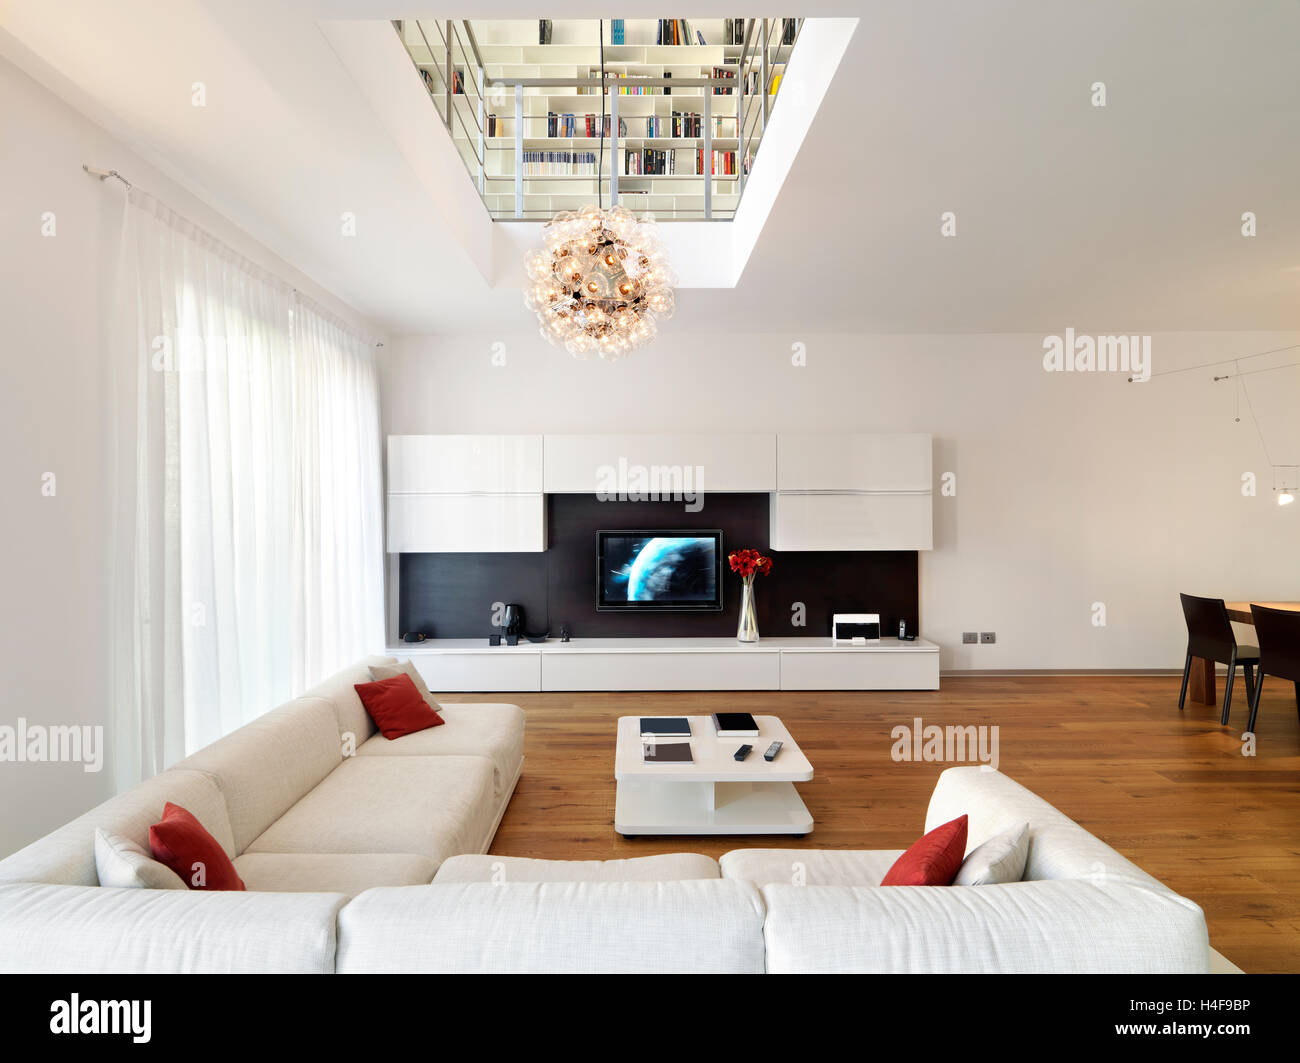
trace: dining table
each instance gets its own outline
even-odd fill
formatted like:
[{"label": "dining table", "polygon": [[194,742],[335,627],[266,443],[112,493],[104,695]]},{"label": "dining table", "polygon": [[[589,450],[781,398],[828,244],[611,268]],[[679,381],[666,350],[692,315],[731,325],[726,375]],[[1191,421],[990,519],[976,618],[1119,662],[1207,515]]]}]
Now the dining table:
[{"label": "dining table", "polygon": [[[1217,705],[1216,688],[1215,661],[1193,657],[1189,686],[1189,695],[1194,701],[1209,705]],[[1287,610],[1300,612],[1300,601],[1273,601],[1240,600],[1225,602],[1227,613],[1230,620],[1253,626],[1252,603],[1269,608]]]}]

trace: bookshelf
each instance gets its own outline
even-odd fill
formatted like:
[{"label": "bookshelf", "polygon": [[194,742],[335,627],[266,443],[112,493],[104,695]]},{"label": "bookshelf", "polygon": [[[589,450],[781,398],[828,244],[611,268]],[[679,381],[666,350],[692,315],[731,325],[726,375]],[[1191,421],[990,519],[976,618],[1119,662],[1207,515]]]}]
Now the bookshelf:
[{"label": "bookshelf", "polygon": [[[619,201],[633,210],[653,212],[660,220],[702,220],[707,206],[714,220],[731,220],[739,203],[746,173],[752,169],[793,44],[783,38],[782,20],[755,20],[747,50],[742,38],[729,42],[724,19],[689,20],[690,32],[702,35],[707,44],[660,44],[658,20],[624,20],[623,44],[613,44],[611,20],[604,24],[604,63],[608,75],[619,82],[616,100],[606,100],[606,115],[617,109],[619,132],[615,153],[610,138],[599,136],[602,101],[598,87],[575,84],[600,75],[599,23],[595,20],[553,20],[550,44],[540,44],[537,21],[403,21],[397,29],[493,218],[547,221],[557,211],[575,209],[596,199],[598,183],[604,203],[610,202],[611,168],[616,165]],[[733,81],[735,88],[647,85],[643,79],[697,80],[712,77]],[[712,163],[707,198],[701,167],[706,141]],[[514,84],[486,84],[489,80],[524,81],[517,100]],[[454,86],[447,92],[448,50]],[[764,27],[769,31],[765,64],[762,43]],[[711,124],[707,139],[703,126],[706,110]],[[763,107],[764,72],[770,89]],[[522,190],[516,187],[516,172],[522,172]]]}]

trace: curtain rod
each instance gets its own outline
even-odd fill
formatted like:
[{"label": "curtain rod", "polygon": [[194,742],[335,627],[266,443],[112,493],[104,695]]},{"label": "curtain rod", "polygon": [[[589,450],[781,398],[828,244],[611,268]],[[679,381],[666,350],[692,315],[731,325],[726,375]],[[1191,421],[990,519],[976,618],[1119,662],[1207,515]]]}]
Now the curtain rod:
[{"label": "curtain rod", "polygon": [[134,186],[129,181],[115,169],[105,170],[93,168],[86,164],[82,164],[82,169],[88,174],[98,178],[101,182],[106,180],[111,177],[120,181],[129,189]]}]

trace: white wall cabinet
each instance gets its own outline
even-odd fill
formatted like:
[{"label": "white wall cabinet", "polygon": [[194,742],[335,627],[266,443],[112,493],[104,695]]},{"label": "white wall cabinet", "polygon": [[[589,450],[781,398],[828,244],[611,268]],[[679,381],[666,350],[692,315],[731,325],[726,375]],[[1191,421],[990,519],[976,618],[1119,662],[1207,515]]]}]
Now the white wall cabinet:
[{"label": "white wall cabinet", "polygon": [[395,435],[388,437],[388,493],[446,493],[459,494],[482,493],[542,493],[542,435]]},{"label": "white wall cabinet", "polygon": [[924,550],[933,548],[931,436],[923,434],[768,434],[391,436],[388,440],[388,548],[390,552],[529,552],[546,550],[545,493],[606,493],[615,498],[643,497],[690,500],[710,492],[759,492],[771,494],[770,546],[787,551]]},{"label": "white wall cabinet", "polygon": [[421,552],[540,552],[546,550],[546,517],[544,496],[540,494],[509,495],[389,494],[388,499],[388,551],[392,553]]},{"label": "white wall cabinet", "polygon": [[431,435],[388,437],[387,474],[387,540],[389,552],[540,552],[546,549],[545,497],[542,491],[542,437],[538,435]]},{"label": "white wall cabinet", "polygon": [[777,437],[777,491],[771,495],[770,539],[773,550],[804,551],[932,550],[933,546],[931,436],[924,434],[836,434],[816,435],[782,434]]},{"label": "white wall cabinet", "polygon": [[782,434],[777,437],[777,491],[930,491],[932,486],[932,438],[927,434]]},{"label": "white wall cabinet", "polygon": [[770,434],[602,435],[547,435],[544,439],[544,490],[548,493],[594,493],[606,489],[612,475],[626,487],[636,485],[635,477],[649,475],[657,470],[662,481],[665,473],[689,478],[692,492],[770,492],[776,488],[776,436]]},{"label": "white wall cabinet", "polygon": [[932,497],[929,492],[902,493],[896,492],[823,493],[782,492],[772,495],[770,511],[770,541],[773,549],[779,551],[906,551],[933,549]]}]

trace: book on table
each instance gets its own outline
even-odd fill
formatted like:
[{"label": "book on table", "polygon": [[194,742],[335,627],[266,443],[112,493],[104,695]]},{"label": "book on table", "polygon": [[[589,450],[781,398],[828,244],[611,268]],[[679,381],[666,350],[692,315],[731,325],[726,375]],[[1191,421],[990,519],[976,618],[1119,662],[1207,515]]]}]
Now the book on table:
[{"label": "book on table", "polygon": [[759,733],[758,725],[753,716],[746,712],[712,713],[712,719],[717,737],[725,738],[736,737],[757,737]]},{"label": "book on table", "polygon": [[691,738],[691,733],[689,721],[686,717],[642,717],[640,721],[640,735],[644,738]]},{"label": "book on table", "polygon": [[646,741],[643,745],[643,760],[645,764],[662,763],[693,763],[693,758],[689,742],[664,742]]}]

